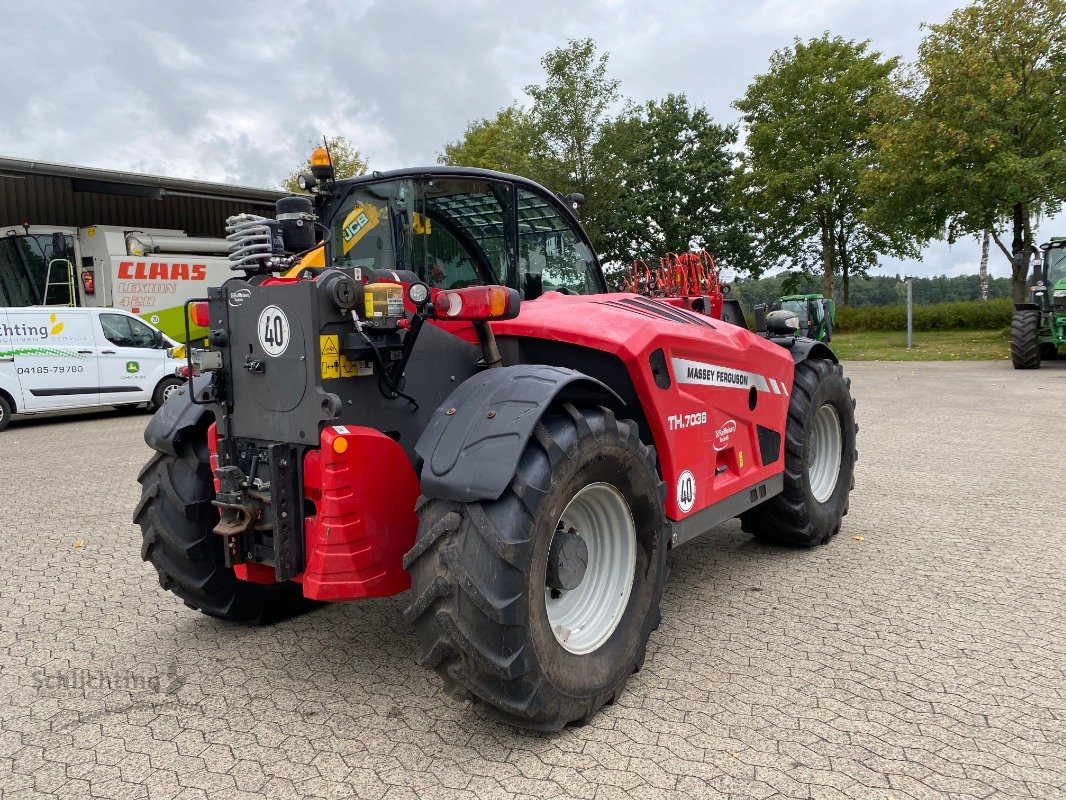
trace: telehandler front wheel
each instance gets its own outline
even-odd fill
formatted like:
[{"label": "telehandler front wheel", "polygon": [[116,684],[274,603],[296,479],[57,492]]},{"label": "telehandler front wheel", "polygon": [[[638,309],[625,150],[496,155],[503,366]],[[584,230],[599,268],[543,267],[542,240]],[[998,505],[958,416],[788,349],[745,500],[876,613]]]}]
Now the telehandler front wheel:
[{"label": "telehandler front wheel", "polygon": [[483,704],[495,717],[519,727],[551,731],[586,721],[622,691],[630,675],[642,666],[649,636],[659,623],[659,600],[665,576],[666,541],[663,490],[652,449],[640,441],[635,422],[619,420],[606,408],[580,409],[566,403],[541,419],[508,487],[497,500],[467,503],[422,498],[419,508],[420,524],[415,546],[404,559],[412,578],[412,601],[405,613],[420,642],[423,664],[438,671],[448,693]]},{"label": "telehandler front wheel", "polygon": [[842,518],[847,512],[849,494],[854,485],[854,464],[857,458],[856,443],[855,402],[850,393],[850,379],[845,378],[841,366],[824,359],[811,359],[797,364],[786,425],[784,447],[784,489],[779,495],[741,515],[742,528],[763,542],[806,547],[827,543],[839,530]]},{"label": "telehandler front wheel", "polygon": [[212,530],[218,521],[218,510],[210,503],[214,496],[205,431],[201,430],[182,438],[177,457],[161,452],[154,453],[137,478],[143,490],[133,518],[142,530],[141,556],[155,567],[162,587],[174,593],[190,607],[212,617],[247,624],[268,624],[311,609],[319,604],[303,599],[300,585],[294,583],[256,584],[239,580],[224,561],[224,540]]}]

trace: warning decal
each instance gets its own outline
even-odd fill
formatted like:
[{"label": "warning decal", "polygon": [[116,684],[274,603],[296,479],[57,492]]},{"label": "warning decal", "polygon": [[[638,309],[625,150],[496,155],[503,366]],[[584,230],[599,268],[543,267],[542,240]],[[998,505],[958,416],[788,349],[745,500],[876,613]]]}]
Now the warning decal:
[{"label": "warning decal", "polygon": [[353,361],[339,351],[339,335],[320,335],[320,374],[322,379],[333,379],[374,375],[373,363],[369,361]]},{"label": "warning decal", "polygon": [[340,377],[339,353],[339,335],[320,335],[321,379],[331,379]]}]

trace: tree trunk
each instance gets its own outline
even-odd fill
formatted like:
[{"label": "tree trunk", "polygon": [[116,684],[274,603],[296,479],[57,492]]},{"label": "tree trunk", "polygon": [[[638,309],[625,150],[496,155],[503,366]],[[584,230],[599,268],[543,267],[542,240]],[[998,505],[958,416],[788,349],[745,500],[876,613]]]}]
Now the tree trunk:
[{"label": "tree trunk", "polygon": [[1013,257],[1012,272],[1012,294],[1014,303],[1024,303],[1028,301],[1028,294],[1026,285],[1030,261],[1031,235],[1028,216],[1028,204],[1024,202],[1017,202],[1013,208],[1013,230],[1012,253]]},{"label": "tree trunk", "polygon": [[847,307],[850,303],[850,259],[847,244],[847,238],[844,219],[842,220],[838,232],[838,248],[840,263],[840,269],[842,280],[843,305]]},{"label": "tree trunk", "polygon": [[822,259],[824,271],[822,296],[831,300],[834,296],[834,284],[836,247],[834,226],[831,219],[824,221],[821,227],[821,239]]},{"label": "tree trunk", "polygon": [[989,278],[988,277],[988,264],[990,237],[990,233],[987,228],[983,233],[980,266],[979,272],[980,276],[980,297],[983,301],[988,299]]}]

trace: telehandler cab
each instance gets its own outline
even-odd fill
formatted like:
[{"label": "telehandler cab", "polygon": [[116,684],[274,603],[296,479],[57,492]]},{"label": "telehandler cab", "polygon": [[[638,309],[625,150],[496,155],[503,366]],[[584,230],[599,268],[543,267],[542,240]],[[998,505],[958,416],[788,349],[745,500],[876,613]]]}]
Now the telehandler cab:
[{"label": "telehandler cab", "polygon": [[[142,555],[156,567],[162,586],[205,614],[242,623],[272,622],[322,602],[410,593],[405,613],[419,641],[422,663],[438,672],[448,693],[475,701],[515,726],[552,731],[588,719],[617,696],[644,661],[647,640],[658,625],[668,551],[734,517],[762,541],[806,547],[824,543],[839,531],[853,483],[856,429],[850,385],[829,347],[796,334],[795,319],[774,319],[763,337],[721,319],[724,313],[743,322],[738,305],[724,300],[712,265],[694,257],[685,279],[631,283],[640,292],[608,293],[601,268],[571,202],[522,177],[466,168],[408,169],[334,181],[326,158],[317,160],[314,197],[279,200],[276,220],[245,215],[228,220],[235,276],[189,307],[193,320],[210,330],[204,346],[190,348],[191,385],[167,401],[145,430],[155,454],[139,475]],[[319,268],[300,260],[320,244]]]}]

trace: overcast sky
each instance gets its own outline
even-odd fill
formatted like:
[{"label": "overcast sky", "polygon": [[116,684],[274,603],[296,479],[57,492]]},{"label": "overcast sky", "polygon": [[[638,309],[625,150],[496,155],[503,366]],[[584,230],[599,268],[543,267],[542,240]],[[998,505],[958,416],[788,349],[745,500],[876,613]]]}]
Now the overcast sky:
[{"label": "overcast sky", "polygon": [[[922,36],[920,22],[942,22],[959,3],[940,0],[770,0],[763,2],[590,2],[543,0],[515,2],[371,0],[233,3],[54,2],[41,4],[0,0],[6,34],[0,49],[0,155],[260,186],[275,186],[305,158],[312,140],[325,133],[347,135],[377,169],[432,164],[444,143],[460,137],[468,122],[524,97],[522,87],[544,78],[539,62],[545,52],[573,38],[591,36],[610,57],[610,69],[627,97],[639,102],[680,91],[724,123],[739,118],[731,105],[779,47],[826,32],[871,41],[875,50],[912,60]],[[976,272],[979,246],[968,239],[951,248],[937,244],[925,252],[923,264],[886,262],[881,272],[927,274]],[[990,267],[995,275],[1010,274],[1004,257],[993,251]]]}]

